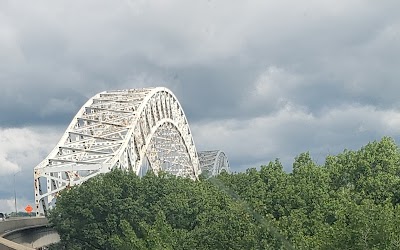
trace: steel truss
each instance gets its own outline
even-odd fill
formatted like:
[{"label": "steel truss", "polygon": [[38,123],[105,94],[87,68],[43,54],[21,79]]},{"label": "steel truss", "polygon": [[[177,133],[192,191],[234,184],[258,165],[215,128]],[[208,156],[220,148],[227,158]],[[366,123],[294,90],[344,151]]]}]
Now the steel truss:
[{"label": "steel truss", "polygon": [[215,176],[219,174],[223,171],[230,173],[230,168],[228,159],[226,155],[223,151],[217,150],[213,150],[215,151],[204,151],[198,152],[199,160],[202,172],[207,178],[210,177]]},{"label": "steel truss", "polygon": [[180,176],[196,179],[201,172],[198,156],[187,120],[179,102],[172,92],[166,88],[159,87],[155,88],[134,89],[99,93],[87,101],[75,116],[56,146],[42,162],[34,168],[34,182],[36,211],[37,215],[46,215],[49,208],[54,206],[59,192],[68,187],[79,184],[101,173],[105,173],[117,168],[135,172],[136,174],[141,175],[150,170],[156,173],[161,170]]}]

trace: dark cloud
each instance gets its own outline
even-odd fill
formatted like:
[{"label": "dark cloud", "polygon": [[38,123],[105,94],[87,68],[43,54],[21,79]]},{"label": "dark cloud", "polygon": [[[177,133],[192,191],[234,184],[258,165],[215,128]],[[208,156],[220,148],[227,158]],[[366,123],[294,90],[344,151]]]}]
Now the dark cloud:
[{"label": "dark cloud", "polygon": [[[15,112],[24,115],[26,123],[35,124],[46,121],[64,123],[63,118],[55,116],[39,119],[34,110],[43,105],[42,100],[51,98],[75,105],[68,111],[60,112],[58,116],[71,116],[84,100],[94,94],[105,89],[114,89],[141,86],[165,85],[175,90],[192,121],[241,116],[250,117],[275,111],[280,108],[279,100],[269,99],[264,105],[252,105],[247,93],[254,91],[254,81],[272,66],[281,69],[286,73],[302,79],[299,86],[285,89],[285,82],[278,81],[273,84],[282,85],[282,91],[275,99],[288,100],[318,113],[328,107],[333,107],[339,103],[352,103],[373,104],[384,108],[399,104],[396,97],[398,71],[394,69],[398,59],[399,20],[394,10],[398,3],[389,1],[384,4],[365,3],[361,5],[354,1],[344,4],[321,3],[305,4],[299,8],[288,9],[284,8],[289,2],[275,3],[267,2],[257,5],[250,3],[200,2],[191,7],[175,0],[161,5],[136,1],[127,1],[116,4],[106,1],[76,5],[72,3],[21,5],[17,2],[2,4],[4,25],[7,29],[2,42],[14,48],[6,50],[12,63],[2,60],[1,65],[5,65],[5,69],[0,77],[2,84],[10,93],[11,98],[18,95],[33,108],[17,103]],[[5,126],[19,124],[12,113],[1,121]],[[384,83],[387,91],[370,92],[381,88]],[[2,103],[9,103],[11,99],[4,99]],[[146,83],[138,82],[144,78]]]},{"label": "dark cloud", "polygon": [[3,127],[22,126],[42,124],[68,124],[81,105],[85,102],[87,98],[83,96],[78,92],[72,89],[52,86],[45,86],[38,84],[32,84],[13,89],[5,89],[3,96],[0,100],[0,126]]}]

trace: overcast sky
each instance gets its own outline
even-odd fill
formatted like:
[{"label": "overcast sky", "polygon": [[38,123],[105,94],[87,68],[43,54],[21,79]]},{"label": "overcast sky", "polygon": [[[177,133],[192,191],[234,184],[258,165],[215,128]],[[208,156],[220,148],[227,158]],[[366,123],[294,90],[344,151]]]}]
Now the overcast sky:
[{"label": "overcast sky", "polygon": [[19,210],[33,202],[33,169],[52,149],[79,108],[93,95],[105,90],[160,86],[168,87],[175,93],[182,105],[188,118],[198,150],[221,149],[228,153],[233,171],[241,171],[249,167],[257,167],[277,158],[281,159],[286,170],[290,171],[295,156],[302,152],[310,151],[316,162],[323,165],[326,155],[339,153],[346,149],[356,149],[387,134],[398,141],[400,133],[400,14],[400,1],[345,0],[274,1],[264,0],[208,0],[201,1],[173,0],[148,0],[36,1],[0,0],[0,211],[14,211],[14,176]]}]

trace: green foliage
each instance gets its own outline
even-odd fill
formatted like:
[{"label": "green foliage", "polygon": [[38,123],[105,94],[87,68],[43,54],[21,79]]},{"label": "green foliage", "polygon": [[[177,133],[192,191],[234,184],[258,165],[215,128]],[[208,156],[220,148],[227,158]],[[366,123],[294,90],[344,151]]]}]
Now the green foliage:
[{"label": "green foliage", "polygon": [[50,219],[61,236],[61,242],[55,249],[400,249],[400,150],[391,138],[384,137],[381,141],[372,142],[356,151],[347,150],[335,156],[328,156],[323,166],[318,166],[311,158],[309,153],[300,154],[295,160],[292,173],[286,173],[278,159],[259,169],[252,168],[245,172],[229,174],[223,173],[215,178],[202,178],[199,182],[163,174],[157,175],[149,174],[142,178],[130,173],[115,171],[91,179],[82,185],[64,191],[58,199],[56,208],[51,212]]},{"label": "green foliage", "polygon": [[56,247],[68,249],[252,249],[258,244],[259,228],[251,215],[247,213],[241,206],[224,193],[207,181],[200,182],[164,174],[157,176],[149,174],[141,179],[134,174],[120,171],[112,171],[111,173],[99,176],[91,179],[82,185],[74,187],[62,193],[57,202],[57,207],[50,213],[50,220],[61,235],[61,245]]},{"label": "green foliage", "polygon": [[292,173],[284,172],[281,163],[277,160],[261,167],[259,171],[251,169],[245,173],[241,173],[218,177],[244,200],[250,205],[252,209],[266,218],[272,218],[272,225],[278,229],[282,235],[287,238],[296,249],[400,249],[400,230],[398,226],[400,222],[400,155],[398,147],[392,139],[386,137],[379,141],[370,143],[357,151],[346,150],[336,156],[328,156],[324,165],[320,167],[312,161],[309,153],[300,154],[295,160]]}]

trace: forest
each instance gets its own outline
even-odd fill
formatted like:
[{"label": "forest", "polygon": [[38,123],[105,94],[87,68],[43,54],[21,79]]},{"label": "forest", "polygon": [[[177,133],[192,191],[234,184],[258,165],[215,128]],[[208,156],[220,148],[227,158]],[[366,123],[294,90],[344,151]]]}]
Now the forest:
[{"label": "forest", "polygon": [[248,169],[244,172],[230,173],[223,173],[216,177],[207,179],[202,177],[197,181],[161,173],[157,176],[151,173],[141,178],[132,173],[117,170],[92,178],[83,184],[63,191],[57,201],[57,206],[50,212],[49,220],[59,233],[62,241],[52,249],[400,249],[400,151],[394,140],[386,136],[378,141],[371,142],[357,150],[345,150],[341,153],[327,156],[323,164],[319,165],[314,162],[309,153],[302,153],[295,158],[291,172],[286,172],[278,159],[260,167]]}]

